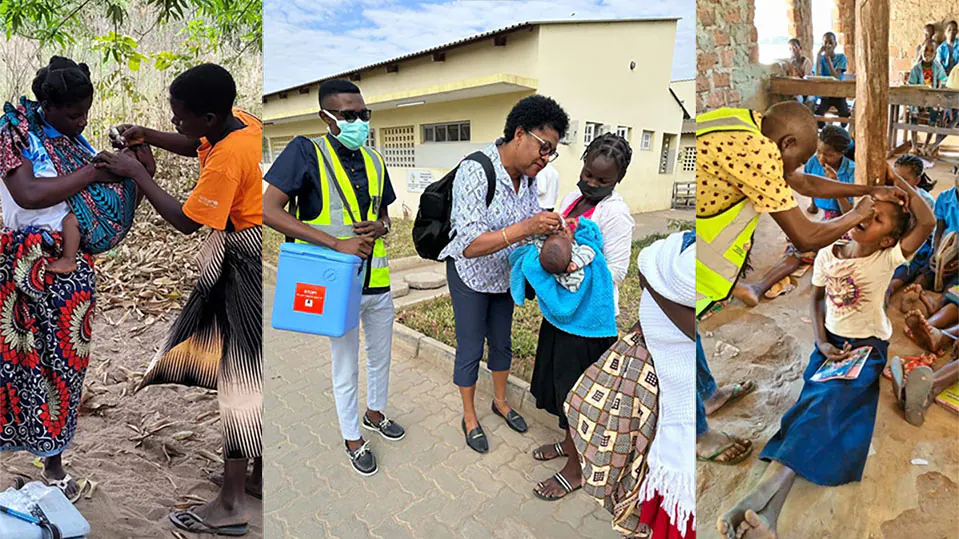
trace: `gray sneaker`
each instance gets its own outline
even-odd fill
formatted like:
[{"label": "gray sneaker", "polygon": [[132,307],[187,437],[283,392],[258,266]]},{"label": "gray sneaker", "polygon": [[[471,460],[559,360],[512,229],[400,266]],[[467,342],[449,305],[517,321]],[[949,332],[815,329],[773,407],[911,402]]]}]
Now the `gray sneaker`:
[{"label": "gray sneaker", "polygon": [[398,441],[404,438],[406,433],[403,427],[388,418],[384,415],[384,419],[378,423],[374,423],[365,413],[363,417],[362,426],[367,429],[378,432],[384,438],[390,441]]},{"label": "gray sneaker", "polygon": [[370,476],[376,473],[378,469],[375,457],[372,452],[367,441],[360,447],[354,451],[350,450],[347,444],[346,451],[350,459],[352,467],[360,474],[364,476]]}]

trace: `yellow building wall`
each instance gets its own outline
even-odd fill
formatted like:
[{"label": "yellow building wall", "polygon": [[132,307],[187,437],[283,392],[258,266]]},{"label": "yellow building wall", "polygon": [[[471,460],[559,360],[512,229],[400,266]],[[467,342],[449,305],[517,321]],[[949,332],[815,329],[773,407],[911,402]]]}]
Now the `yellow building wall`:
[{"label": "yellow building wall", "polygon": [[[433,62],[431,55],[399,62],[399,70],[395,73],[387,73],[385,65],[368,72],[363,72],[361,80],[355,82],[369,104],[379,97],[501,73],[507,73],[528,78],[535,78],[538,28],[534,27],[530,30],[522,30],[508,34],[506,46],[498,47],[494,46],[491,38],[447,50],[445,62]],[[276,95],[269,96],[264,107],[264,118],[268,120],[313,113],[318,109],[318,85],[311,85],[307,94],[301,94],[296,90],[288,91],[286,99],[281,99]]]},{"label": "yellow building wall", "polygon": [[[583,141],[585,121],[632,127],[629,143],[633,149],[632,161],[625,178],[617,189],[635,213],[670,208],[674,174],[659,174],[659,161],[663,133],[674,134],[674,160],[677,156],[682,115],[668,90],[676,35],[676,21],[558,24],[541,26],[537,77],[540,92],[557,100],[578,125],[576,139],[570,146],[561,146],[562,156],[554,163],[561,176],[560,197],[575,189],[581,169],[579,158],[585,149]],[[639,150],[643,130],[654,131],[652,148],[647,151]],[[634,60],[637,66],[631,71],[629,66]]]}]

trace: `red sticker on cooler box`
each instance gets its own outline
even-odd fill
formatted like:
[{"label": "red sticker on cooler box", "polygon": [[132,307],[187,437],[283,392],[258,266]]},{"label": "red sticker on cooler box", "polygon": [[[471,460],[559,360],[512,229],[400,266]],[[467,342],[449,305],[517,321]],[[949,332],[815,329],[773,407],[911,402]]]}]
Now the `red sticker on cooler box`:
[{"label": "red sticker on cooler box", "polygon": [[326,287],[301,283],[297,283],[296,286],[293,310],[299,312],[303,312],[313,314],[323,314]]}]

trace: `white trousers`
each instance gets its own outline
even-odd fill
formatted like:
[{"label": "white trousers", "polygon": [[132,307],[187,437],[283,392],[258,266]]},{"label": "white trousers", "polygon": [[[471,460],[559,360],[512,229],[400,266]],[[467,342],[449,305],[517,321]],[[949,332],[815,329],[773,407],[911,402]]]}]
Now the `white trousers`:
[{"label": "white trousers", "polygon": [[393,323],[395,314],[391,292],[362,296],[360,308],[360,324],[342,337],[331,338],[333,390],[341,433],[345,440],[357,440],[361,438],[358,408],[359,339],[359,326],[363,326],[367,355],[367,407],[372,410],[385,411],[388,395]]}]

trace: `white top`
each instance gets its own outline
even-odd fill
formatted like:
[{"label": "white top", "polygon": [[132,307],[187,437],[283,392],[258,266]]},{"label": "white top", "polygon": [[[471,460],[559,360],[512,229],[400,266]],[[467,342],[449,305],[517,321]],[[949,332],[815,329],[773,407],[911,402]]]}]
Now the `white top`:
[{"label": "white top", "polygon": [[874,337],[887,341],[893,334],[892,325],[886,314],[884,306],[885,293],[897,267],[906,262],[899,244],[887,249],[880,250],[865,258],[841,259],[834,254],[841,241],[818,251],[813,270],[812,285],[825,288],[826,302],[825,327],[836,336],[859,339]]},{"label": "white top", "polygon": [[549,163],[536,175],[537,191],[539,206],[543,209],[555,208],[558,196],[559,180],[560,179],[558,171]]},{"label": "white top", "polygon": [[[591,219],[599,226],[603,239],[603,253],[612,276],[614,285],[614,300],[615,314],[619,316],[619,293],[618,286],[626,277],[629,266],[633,230],[635,223],[630,213],[629,208],[621,196],[615,191],[597,204]],[[562,213],[582,196],[581,192],[577,189],[564,197],[556,210]]]},{"label": "white top", "polygon": [[[2,206],[3,223],[4,227],[14,230],[23,230],[29,227],[35,227],[54,232],[62,232],[62,221],[71,212],[66,200],[46,208],[36,209],[26,209],[19,206],[12,197],[4,181],[0,181],[0,206]],[[55,177],[59,175],[46,150],[34,134],[28,132],[29,146],[22,151],[23,157],[30,161],[33,167],[33,175],[38,179]],[[97,154],[82,137],[77,138],[91,155]],[[44,127],[50,137],[62,136],[53,128],[48,125]]]}]

